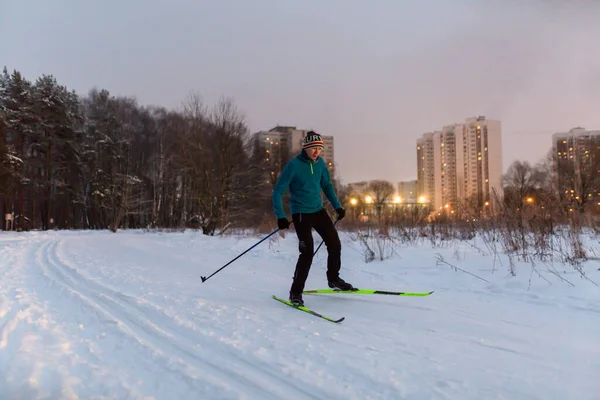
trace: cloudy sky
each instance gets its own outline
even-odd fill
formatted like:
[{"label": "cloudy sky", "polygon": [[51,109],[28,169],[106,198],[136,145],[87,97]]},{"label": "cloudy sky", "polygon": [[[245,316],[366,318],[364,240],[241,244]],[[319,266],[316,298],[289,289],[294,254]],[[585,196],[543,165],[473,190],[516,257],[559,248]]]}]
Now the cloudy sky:
[{"label": "cloudy sky", "polygon": [[515,160],[539,161],[550,150],[552,133],[578,126],[600,130],[600,0],[363,0],[121,0],[86,1],[76,0],[0,0],[0,65],[19,70],[31,80],[42,74],[54,74],[59,82],[85,95],[91,87],[105,88],[117,95],[135,96],[140,103],[177,108],[191,91],[200,92],[209,105],[223,96],[234,97],[252,131],[268,129],[276,125],[293,125],[336,136],[335,157],[343,183],[367,179],[403,180],[416,178],[416,139],[424,133],[478,114],[502,121],[504,171]]}]

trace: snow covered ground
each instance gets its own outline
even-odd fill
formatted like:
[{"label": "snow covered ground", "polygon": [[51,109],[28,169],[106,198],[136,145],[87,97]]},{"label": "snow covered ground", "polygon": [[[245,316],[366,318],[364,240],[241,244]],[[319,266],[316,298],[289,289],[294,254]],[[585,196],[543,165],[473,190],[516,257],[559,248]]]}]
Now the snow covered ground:
[{"label": "snow covered ground", "polygon": [[[555,265],[561,276],[574,284],[574,288],[538,266],[549,283],[535,274],[527,264],[517,265],[517,277],[509,276],[507,258],[501,258],[503,265],[466,243],[436,249],[427,244],[403,247],[391,261],[364,263],[359,245],[343,235],[343,278],[362,288],[414,291],[436,290],[432,297],[407,297],[343,295],[305,295],[306,305],[331,317],[347,317],[338,325],[290,308],[272,299],[271,295],[287,296],[297,252],[296,235],[265,241],[203,284],[200,278],[213,272],[257,242],[261,237],[206,237],[196,233],[149,233],[132,231],[115,233],[103,232],[0,233],[0,399],[412,399],[600,400],[600,289],[568,266]],[[326,248],[322,248],[316,257],[306,289],[325,288]],[[589,278],[600,284],[600,261],[588,261],[584,266]],[[490,281],[486,282],[436,261],[437,252],[450,263]]]}]

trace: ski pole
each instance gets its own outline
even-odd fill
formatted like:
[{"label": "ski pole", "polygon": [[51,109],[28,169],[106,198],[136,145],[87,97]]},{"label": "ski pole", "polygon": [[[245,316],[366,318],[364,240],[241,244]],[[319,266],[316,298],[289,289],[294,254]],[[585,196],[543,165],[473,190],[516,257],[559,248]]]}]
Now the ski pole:
[{"label": "ski pole", "polygon": [[204,282],[232,263],[236,260],[255,247],[279,231],[281,230],[279,229],[274,230],[273,232],[245,251],[229,262],[207,277],[201,276],[202,283],[203,282]]},{"label": "ski pole", "polygon": [[[314,257],[320,248],[323,243],[324,243],[324,239],[319,245],[315,251],[314,250],[313,257]],[[337,219],[336,220],[333,225],[335,226],[339,220],[339,218]]]}]

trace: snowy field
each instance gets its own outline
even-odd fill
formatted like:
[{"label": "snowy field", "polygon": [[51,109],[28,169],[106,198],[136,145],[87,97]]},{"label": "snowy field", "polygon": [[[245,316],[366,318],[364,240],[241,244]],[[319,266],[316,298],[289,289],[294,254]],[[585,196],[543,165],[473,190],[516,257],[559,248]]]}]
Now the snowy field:
[{"label": "snowy field", "polygon": [[[399,248],[395,259],[365,264],[359,244],[343,235],[343,278],[360,288],[405,291],[436,291],[430,297],[400,297],[369,295],[305,295],[306,306],[331,317],[347,317],[337,325],[272,300],[273,293],[286,299],[297,254],[296,235],[264,242],[206,282],[200,280],[255,244],[261,237],[206,237],[196,233],[149,233],[132,231],[115,233],[105,232],[0,233],[0,399],[291,399],[417,399],[600,400],[600,289],[568,266],[553,265],[562,277],[575,284],[574,288],[547,271],[540,263],[537,268],[550,283],[536,275],[528,264],[517,264],[517,277],[509,276],[507,258],[497,260],[466,244],[435,248],[427,244]],[[325,288],[326,250],[323,246],[316,257],[306,289]],[[583,267],[589,278],[600,285],[600,261],[590,260]],[[450,263],[489,281],[485,282],[436,261],[437,252]],[[587,243],[600,253],[598,240]]]}]

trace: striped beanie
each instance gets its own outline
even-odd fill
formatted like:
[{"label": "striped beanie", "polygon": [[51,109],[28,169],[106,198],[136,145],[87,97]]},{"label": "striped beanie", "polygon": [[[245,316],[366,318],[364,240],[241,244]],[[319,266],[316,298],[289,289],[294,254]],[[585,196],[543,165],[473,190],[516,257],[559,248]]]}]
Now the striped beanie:
[{"label": "striped beanie", "polygon": [[313,131],[308,131],[303,141],[303,150],[307,150],[308,149],[317,147],[324,148],[324,143],[322,139],[321,135]]}]

